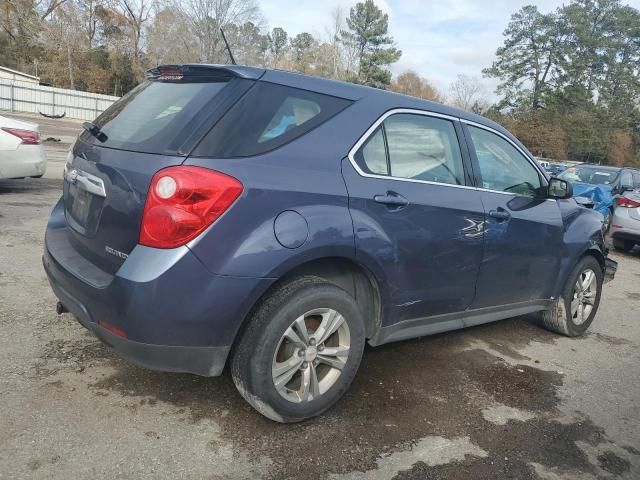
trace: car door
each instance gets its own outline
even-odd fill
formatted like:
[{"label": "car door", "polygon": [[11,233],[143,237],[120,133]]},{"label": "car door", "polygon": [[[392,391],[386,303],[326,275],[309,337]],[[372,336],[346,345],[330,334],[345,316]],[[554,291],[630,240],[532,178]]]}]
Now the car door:
[{"label": "car door", "polygon": [[473,298],[476,277],[482,256],[482,243],[484,215],[478,192],[470,186],[468,155],[466,148],[461,150],[458,138],[464,135],[455,119],[432,116],[426,112],[402,110],[388,113],[373,126],[354,148],[343,164],[343,174],[349,194],[349,204],[355,231],[356,254],[383,282],[384,324],[388,325],[401,321],[466,310]]},{"label": "car door", "polygon": [[517,145],[502,134],[479,125],[465,125],[465,133],[467,137],[482,202],[486,215],[486,223],[484,241],[484,254],[477,281],[476,295],[471,308],[482,308],[540,301],[551,297],[564,253],[563,242],[563,223],[560,210],[556,200],[548,199],[546,193],[546,181],[532,160]]}]

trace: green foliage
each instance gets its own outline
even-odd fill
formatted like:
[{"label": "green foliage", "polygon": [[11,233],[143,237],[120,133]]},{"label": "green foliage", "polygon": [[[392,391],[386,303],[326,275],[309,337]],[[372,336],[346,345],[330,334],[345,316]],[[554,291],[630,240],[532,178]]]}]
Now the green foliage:
[{"label": "green foliage", "polygon": [[275,59],[275,63],[277,64],[277,62],[287,48],[288,40],[288,35],[286,31],[279,27],[274,28],[269,36],[269,47],[271,52]]},{"label": "green foliage", "polygon": [[[542,14],[533,6],[524,7],[514,14],[505,32],[504,45],[496,51],[496,60],[490,68],[484,70],[485,75],[498,78],[500,82],[497,91],[503,98],[499,106],[501,110],[519,118],[539,118],[535,111],[544,110],[543,117],[563,129],[566,135],[566,154],[569,159],[599,163],[636,161],[640,155],[640,143],[635,121],[639,117],[640,94],[640,12],[618,0],[574,0],[552,13]],[[635,150],[635,154],[629,154],[628,149]]]},{"label": "green foliage", "polygon": [[348,29],[341,32],[342,41],[346,44],[355,47],[358,58],[358,72],[350,80],[354,82],[381,88],[387,87],[391,82],[391,73],[385,66],[397,62],[403,53],[393,46],[394,42],[393,38],[388,35],[388,15],[383,13],[372,0],[366,0],[353,6],[346,20]]}]

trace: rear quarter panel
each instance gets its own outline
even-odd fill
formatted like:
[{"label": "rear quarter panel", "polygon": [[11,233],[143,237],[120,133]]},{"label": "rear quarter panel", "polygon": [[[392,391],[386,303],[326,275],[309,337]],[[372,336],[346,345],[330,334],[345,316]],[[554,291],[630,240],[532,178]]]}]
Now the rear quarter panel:
[{"label": "rear quarter panel", "polygon": [[[241,181],[244,187],[242,195],[230,209],[202,235],[188,245],[213,274],[279,278],[295,267],[318,258],[337,257],[355,258],[353,226],[348,207],[348,195],[341,173],[341,162],[351,147],[377,117],[378,109],[372,107],[366,102],[356,102],[342,112],[302,137],[273,151],[255,157],[224,159],[189,157],[184,164],[207,167],[230,175]],[[303,216],[307,223],[306,241],[297,248],[288,248],[280,244],[274,232],[274,222],[279,213],[292,210]]]}]

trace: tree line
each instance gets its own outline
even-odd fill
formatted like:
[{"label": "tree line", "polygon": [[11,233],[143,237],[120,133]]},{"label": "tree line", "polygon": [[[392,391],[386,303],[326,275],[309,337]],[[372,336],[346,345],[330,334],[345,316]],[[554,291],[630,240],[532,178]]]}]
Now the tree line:
[{"label": "tree line", "polygon": [[403,54],[389,32],[389,17],[371,0],[362,1],[346,12],[336,8],[321,32],[304,32],[293,35],[279,27],[267,30],[257,0],[4,0],[0,9],[0,64],[39,76],[43,82],[62,87],[119,95],[126,93],[144,78],[144,71],[158,64],[187,63],[229,63],[229,59],[219,28],[223,28],[238,64],[285,69],[372,86],[449,104],[496,119],[516,133],[536,156],[615,164],[640,164],[640,12],[618,0],[575,0],[551,13],[543,13],[533,6],[525,6],[513,15],[504,33],[504,44],[496,52],[496,61],[482,73],[498,80],[497,101],[491,101],[480,78],[459,75],[446,93],[438,91],[430,81],[409,70],[394,77],[389,69]]}]

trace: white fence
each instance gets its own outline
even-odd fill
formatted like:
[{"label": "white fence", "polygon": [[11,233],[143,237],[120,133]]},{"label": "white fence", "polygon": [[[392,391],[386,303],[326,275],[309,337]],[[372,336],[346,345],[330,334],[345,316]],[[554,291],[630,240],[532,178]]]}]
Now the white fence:
[{"label": "white fence", "polygon": [[64,113],[65,117],[92,121],[120,97],[57,88],[42,86],[32,83],[7,80],[0,80],[0,110],[5,110],[13,112],[23,112],[42,113],[50,115],[60,115]]}]

